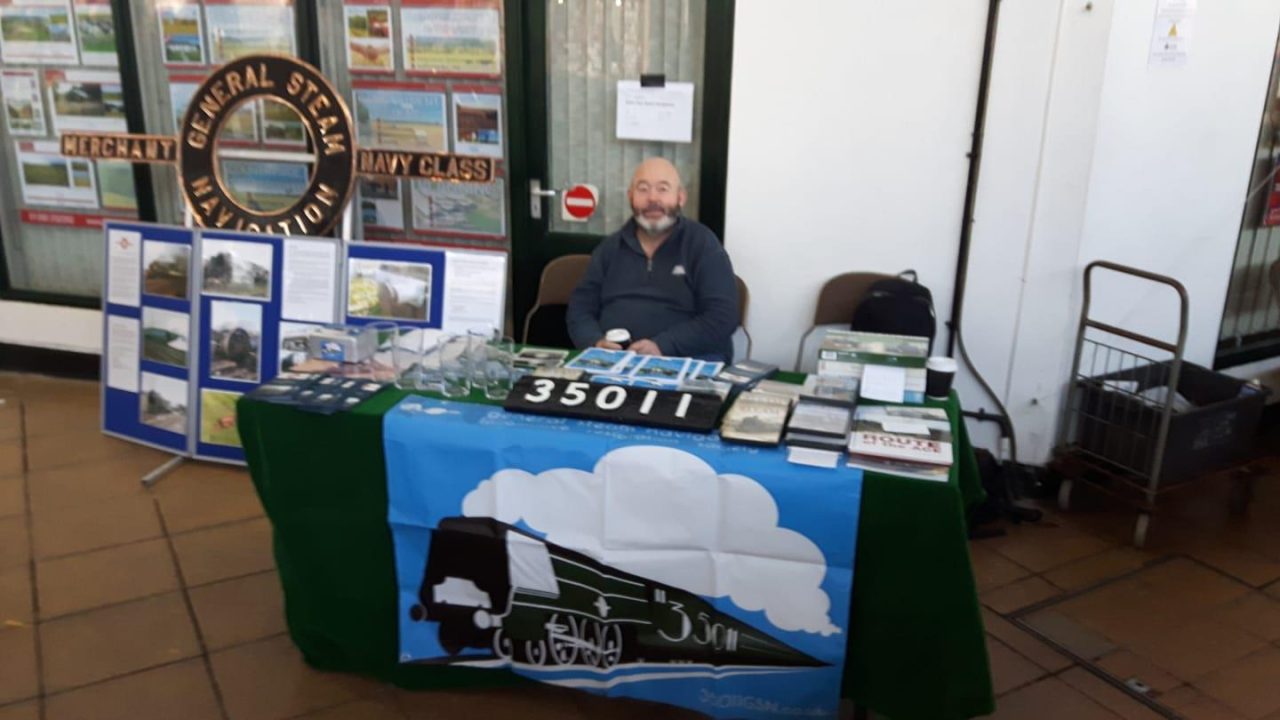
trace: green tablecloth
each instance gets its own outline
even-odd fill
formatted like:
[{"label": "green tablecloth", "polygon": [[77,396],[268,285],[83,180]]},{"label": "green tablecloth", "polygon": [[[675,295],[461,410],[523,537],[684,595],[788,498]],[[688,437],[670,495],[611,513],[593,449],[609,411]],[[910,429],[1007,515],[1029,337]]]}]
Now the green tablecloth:
[{"label": "green tablecloth", "polygon": [[[365,673],[410,689],[507,685],[528,682],[506,671],[398,664],[397,588],[389,523],[381,417],[406,394],[389,388],[349,413],[325,416],[242,398],[238,408],[238,424],[253,480],[273,527],[275,556],[284,591],[287,622],[291,636],[310,664],[321,669]],[[843,695],[893,720],[953,720],[991,713],[994,703],[982,623],[967,547],[965,509],[983,497],[975,461],[954,394],[946,404],[955,432],[956,463],[947,484],[865,473]]]}]

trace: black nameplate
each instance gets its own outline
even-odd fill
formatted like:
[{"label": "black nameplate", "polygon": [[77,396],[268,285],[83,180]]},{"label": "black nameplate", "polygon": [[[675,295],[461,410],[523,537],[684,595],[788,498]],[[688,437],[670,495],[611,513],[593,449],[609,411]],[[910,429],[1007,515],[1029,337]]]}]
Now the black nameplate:
[{"label": "black nameplate", "polygon": [[709,432],[715,428],[719,417],[722,401],[717,395],[710,394],[612,385],[526,375],[517,381],[504,404],[506,411],[560,416],[633,425],[649,426],[698,432]]},{"label": "black nameplate", "polygon": [[641,87],[650,88],[648,87],[664,88],[666,80],[665,74],[642,74],[640,79]]}]

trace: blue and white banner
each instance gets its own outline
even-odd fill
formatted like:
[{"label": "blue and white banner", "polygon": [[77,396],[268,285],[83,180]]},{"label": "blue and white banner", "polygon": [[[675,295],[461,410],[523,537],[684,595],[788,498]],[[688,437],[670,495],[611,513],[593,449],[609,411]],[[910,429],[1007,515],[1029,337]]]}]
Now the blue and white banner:
[{"label": "blue and white banner", "polygon": [[503,669],[546,683],[679,705],[722,718],[836,717],[847,637],[862,477],[858,470],[818,468],[789,464],[782,449],[722,444],[717,436],[508,413],[499,408],[410,396],[385,415],[384,426],[389,502],[398,580],[401,661]]}]

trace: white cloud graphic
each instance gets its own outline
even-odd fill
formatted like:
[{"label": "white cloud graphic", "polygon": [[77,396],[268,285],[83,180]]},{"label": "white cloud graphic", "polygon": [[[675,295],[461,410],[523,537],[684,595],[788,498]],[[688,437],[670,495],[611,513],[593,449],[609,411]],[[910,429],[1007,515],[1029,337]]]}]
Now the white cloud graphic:
[{"label": "white cloud graphic", "polygon": [[499,471],[467,495],[463,503],[464,515],[492,517],[512,525],[520,521],[547,536],[547,541],[588,554],[600,562],[705,596],[727,597],[746,611],[764,611],[771,623],[784,630],[818,633],[824,636],[842,632],[830,619],[830,599],[820,587],[826,572],[826,561],[817,545],[800,533],[778,526],[778,508],[766,489],[750,477],[732,474],[719,475],[710,465],[690,453],[666,447],[636,446],[612,451],[600,459],[592,472],[563,467],[536,474],[514,469]]}]

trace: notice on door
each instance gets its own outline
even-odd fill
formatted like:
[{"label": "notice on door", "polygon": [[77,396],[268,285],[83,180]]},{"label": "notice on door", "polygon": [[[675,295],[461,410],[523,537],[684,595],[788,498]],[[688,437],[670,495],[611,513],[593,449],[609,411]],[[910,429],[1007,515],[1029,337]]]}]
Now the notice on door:
[{"label": "notice on door", "polygon": [[1193,19],[1196,8],[1196,0],[1158,0],[1149,56],[1149,67],[1162,66],[1184,66],[1188,60],[1190,40],[1192,36]]},{"label": "notice on door", "polygon": [[642,87],[639,81],[624,80],[618,81],[616,135],[619,140],[637,140],[682,143],[692,142],[693,123],[694,84],[687,82],[669,82],[660,87]]}]

